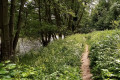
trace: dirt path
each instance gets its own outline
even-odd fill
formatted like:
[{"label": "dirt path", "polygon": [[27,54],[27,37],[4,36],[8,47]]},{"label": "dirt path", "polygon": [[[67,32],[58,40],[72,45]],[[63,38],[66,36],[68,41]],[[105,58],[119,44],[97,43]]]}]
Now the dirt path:
[{"label": "dirt path", "polygon": [[90,63],[90,61],[88,57],[89,54],[88,45],[86,44],[84,53],[82,55],[82,60],[81,58],[82,66],[81,64],[82,75],[82,79],[85,80],[93,80],[91,79],[92,75],[90,72],[90,67],[89,69]]}]

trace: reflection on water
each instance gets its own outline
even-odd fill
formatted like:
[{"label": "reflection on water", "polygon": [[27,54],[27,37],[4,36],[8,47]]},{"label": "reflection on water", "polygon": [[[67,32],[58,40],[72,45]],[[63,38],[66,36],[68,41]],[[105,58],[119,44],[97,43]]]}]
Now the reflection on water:
[{"label": "reflection on water", "polygon": [[[40,48],[42,45],[40,41],[40,39],[36,39],[36,41],[34,38],[34,40],[22,38],[20,38],[18,42],[17,49],[16,51],[19,53],[26,53],[30,51],[31,50],[35,50],[40,49]],[[60,36],[56,35],[56,38],[59,39],[59,37]],[[62,35],[62,39],[64,39],[64,35]],[[53,38],[51,38],[51,41],[53,41]]]},{"label": "reflection on water", "polygon": [[[23,38],[19,38],[18,44],[17,45],[16,52],[19,53],[24,54],[32,50],[36,50],[40,49],[40,48],[42,45],[40,41],[40,39],[31,39]],[[58,35],[55,36],[57,37],[55,38],[60,39]],[[62,35],[62,39],[64,39],[64,35]],[[53,41],[53,38],[51,38],[51,41]],[[0,39],[0,44],[1,42],[1,37]]]},{"label": "reflection on water", "polygon": [[31,50],[35,50],[39,49],[42,45],[41,46],[40,40],[29,40],[31,39],[20,38],[18,42],[17,49],[15,50],[19,53],[26,53],[30,51]]}]

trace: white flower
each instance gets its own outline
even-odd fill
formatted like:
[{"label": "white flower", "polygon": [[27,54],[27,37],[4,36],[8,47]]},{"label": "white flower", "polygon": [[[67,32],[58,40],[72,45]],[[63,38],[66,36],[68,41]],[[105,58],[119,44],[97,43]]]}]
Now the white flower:
[{"label": "white flower", "polygon": [[118,63],[120,63],[120,60],[118,59],[115,61]]}]

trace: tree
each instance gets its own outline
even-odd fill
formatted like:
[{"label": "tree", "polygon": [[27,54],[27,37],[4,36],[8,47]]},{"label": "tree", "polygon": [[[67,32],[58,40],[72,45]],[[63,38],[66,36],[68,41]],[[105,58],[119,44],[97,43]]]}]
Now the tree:
[{"label": "tree", "polygon": [[15,16],[15,6],[16,0],[11,0],[10,16],[9,25],[9,30],[10,44],[10,50],[9,54],[12,55],[13,55],[14,51],[13,50],[13,44],[14,34],[14,30]]},{"label": "tree", "polygon": [[0,9],[0,19],[1,33],[1,49],[0,60],[5,60],[10,59],[10,53],[9,55],[10,49],[10,42],[9,38],[10,40],[9,35],[9,31],[8,18],[8,0],[0,0],[0,6],[1,4]]},{"label": "tree", "polygon": [[[79,0],[73,1],[75,0],[70,1],[64,0],[34,0],[31,2],[27,2],[25,6],[28,11],[27,14],[27,21],[25,21],[26,27],[22,29],[22,30],[23,35],[25,32],[26,36],[33,37],[35,38],[36,37],[40,39],[43,46],[47,46],[51,39],[56,39],[56,35],[59,35],[61,37],[63,35],[68,35],[77,32],[76,30],[79,28],[81,22],[84,15],[83,14],[87,11],[85,10],[88,4],[89,4],[89,0],[87,1],[81,0],[77,1]],[[74,19],[77,18],[77,19],[75,22]]]},{"label": "tree", "polygon": [[[8,9],[9,11],[8,6],[8,0],[1,0],[0,3],[1,7],[0,5],[0,15],[1,13],[0,17],[0,21],[1,33],[1,52],[0,57],[1,61],[9,59],[13,56],[15,55],[15,51],[19,36],[22,24],[22,14],[24,6],[26,0],[21,0],[21,3],[19,13],[17,25],[17,29],[16,34],[14,31],[15,18],[14,20],[15,16],[15,4],[16,0],[11,0],[10,16],[10,21],[8,15]],[[14,38],[14,33],[15,33],[15,37]]]},{"label": "tree", "polygon": [[120,9],[119,6],[120,5],[119,2],[115,2],[115,0],[112,1],[110,0],[105,1],[107,0],[100,0],[98,5],[96,7],[92,13],[92,21],[91,19],[92,25],[90,26],[92,26],[97,30],[103,30],[108,29],[108,30],[116,28],[112,25],[112,23],[114,20],[118,20],[116,19],[118,18],[120,14],[119,9]]},{"label": "tree", "polygon": [[21,0],[21,3],[18,17],[17,27],[17,31],[16,31],[13,43],[13,51],[15,52],[17,44],[19,37],[19,35],[21,30],[22,24],[22,18],[23,14],[22,16],[23,13],[24,5],[26,1],[27,0]]}]

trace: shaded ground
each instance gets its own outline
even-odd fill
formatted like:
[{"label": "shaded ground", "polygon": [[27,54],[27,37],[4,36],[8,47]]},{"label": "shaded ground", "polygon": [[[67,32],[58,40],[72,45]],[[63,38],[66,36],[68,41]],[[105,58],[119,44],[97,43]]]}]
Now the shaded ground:
[{"label": "shaded ground", "polygon": [[82,63],[81,67],[82,73],[82,79],[85,80],[93,80],[91,79],[92,75],[90,72],[90,67],[89,69],[90,63],[90,61],[88,57],[89,54],[88,45],[86,44],[84,53],[82,55],[82,60],[81,58]]}]

